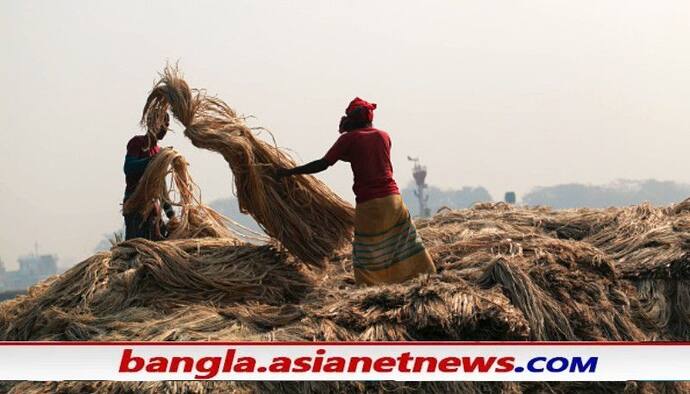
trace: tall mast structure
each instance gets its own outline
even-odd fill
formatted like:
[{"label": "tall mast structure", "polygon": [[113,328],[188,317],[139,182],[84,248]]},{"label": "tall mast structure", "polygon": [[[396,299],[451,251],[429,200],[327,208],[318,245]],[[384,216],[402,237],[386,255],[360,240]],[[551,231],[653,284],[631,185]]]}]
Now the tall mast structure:
[{"label": "tall mast structure", "polygon": [[429,196],[426,190],[428,186],[425,182],[427,171],[426,166],[421,165],[418,158],[413,158],[408,155],[408,160],[414,162],[413,169],[413,177],[415,181],[416,185],[415,195],[418,199],[419,203],[419,216],[426,217],[430,217],[430,210],[428,207],[428,200]]}]

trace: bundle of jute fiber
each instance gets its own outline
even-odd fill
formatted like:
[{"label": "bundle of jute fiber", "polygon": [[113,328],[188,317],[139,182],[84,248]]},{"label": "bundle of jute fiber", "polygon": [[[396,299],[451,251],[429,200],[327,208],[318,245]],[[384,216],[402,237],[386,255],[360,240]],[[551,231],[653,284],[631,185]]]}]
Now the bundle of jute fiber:
[{"label": "bundle of jute fiber", "polygon": [[[93,339],[106,340],[121,330],[130,330],[125,323],[132,315],[149,320],[158,315],[172,312],[189,305],[200,307],[212,305],[218,308],[234,305],[239,302],[259,302],[264,305],[282,305],[298,302],[313,286],[313,280],[309,272],[303,271],[293,259],[269,245],[242,244],[232,239],[195,239],[154,242],[139,238],[120,243],[107,252],[98,253],[64,273],[34,286],[28,294],[0,304],[0,340],[60,339],[64,340]],[[149,317],[138,313],[143,307],[149,310]],[[156,336],[147,340],[164,338]]]},{"label": "bundle of jute fiber", "polygon": [[[217,238],[233,238],[237,237],[267,241],[264,237],[245,228],[207,206],[203,204],[199,196],[198,188],[188,171],[189,164],[181,153],[170,147],[161,150],[149,163],[134,192],[123,205],[124,214],[138,213],[145,217],[153,213],[160,217],[160,207],[164,202],[180,208],[180,214],[168,222],[168,239],[178,239],[212,237]],[[168,177],[171,181],[168,188]]]},{"label": "bundle of jute fiber", "polygon": [[[441,273],[451,270],[477,286],[488,289],[499,287],[510,300],[512,305],[520,310],[530,328],[528,337],[533,340],[643,340],[648,332],[640,328],[649,326],[648,319],[640,315],[640,308],[634,294],[630,295],[621,290],[631,286],[616,278],[615,267],[610,258],[596,248],[581,241],[558,239],[550,232],[545,232],[536,220],[525,220],[532,210],[516,209],[498,205],[493,209],[483,206],[478,209],[442,212],[418,228]],[[539,211],[537,215],[543,217],[549,212]]]},{"label": "bundle of jute fiber", "polygon": [[[442,212],[417,226],[440,267],[463,266],[462,271],[474,276],[478,275],[477,266],[486,263],[495,253],[539,256],[540,260],[557,262],[567,269],[567,275],[548,274],[548,283],[563,293],[560,297],[566,306],[578,303],[580,296],[575,296],[576,291],[559,282],[578,271],[594,271],[606,276],[610,282],[596,291],[601,281],[583,277],[572,283],[582,288],[590,287],[592,296],[600,297],[603,289],[611,294],[614,304],[622,302],[621,306],[609,311],[593,310],[591,316],[621,322],[615,311],[621,308],[628,309],[636,325],[645,332],[648,340],[690,340],[690,294],[689,259],[690,213],[684,207],[688,205],[686,201],[669,207],[652,207],[648,204],[621,208],[564,210],[556,211],[545,208],[512,207],[502,204],[483,204],[468,210]],[[600,325],[574,318],[567,318],[594,333]],[[629,327],[616,334],[612,337],[621,339],[635,331]],[[550,266],[541,264],[531,269],[533,275]],[[575,310],[584,311],[591,308],[580,304]],[[605,302],[593,305],[597,308],[612,304]],[[531,296],[538,302],[545,297]],[[572,324],[568,323],[556,326],[565,327]],[[486,253],[490,244],[491,254]],[[544,277],[542,272],[536,278]]]},{"label": "bundle of jute fiber", "polygon": [[668,340],[687,340],[690,336],[690,214],[690,199],[680,203],[663,207],[654,207],[647,203],[623,208],[566,210],[562,211],[549,211],[551,229],[563,235],[558,229],[581,228],[577,233],[582,241],[600,250],[615,264],[618,276],[633,284],[643,312],[653,320],[658,329],[652,333],[654,338],[664,338]]},{"label": "bundle of jute fiber", "polygon": [[690,336],[690,213],[687,209],[689,200],[669,207],[653,207],[647,204],[620,209],[613,224],[607,232],[590,237],[590,242],[598,244],[604,250],[608,251],[618,262],[620,275],[634,284],[641,302],[645,310],[672,340],[687,340]]},{"label": "bundle of jute fiber", "polygon": [[[204,91],[191,89],[175,68],[167,67],[149,95],[142,117],[142,122],[155,122],[169,109],[185,128],[184,133],[195,146],[220,153],[229,164],[235,179],[235,190],[241,211],[252,215],[267,234],[278,240],[293,254],[307,263],[322,267],[325,259],[338,249],[346,245],[353,235],[354,208],[338,196],[323,183],[312,176],[303,175],[274,180],[275,167],[291,167],[296,164],[285,152],[255,136],[253,131],[236,112],[220,99],[208,96]],[[147,124],[148,130],[157,130],[156,123]]]}]

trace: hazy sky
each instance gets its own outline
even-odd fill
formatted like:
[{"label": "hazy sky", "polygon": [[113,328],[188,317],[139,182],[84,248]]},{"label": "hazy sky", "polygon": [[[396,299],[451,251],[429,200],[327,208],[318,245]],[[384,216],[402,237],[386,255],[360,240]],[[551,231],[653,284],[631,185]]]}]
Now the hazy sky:
[{"label": "hazy sky", "polygon": [[[119,208],[124,186],[122,167],[126,141],[139,131],[138,120],[147,92],[167,60],[178,61],[191,86],[207,88],[242,113],[256,116],[256,124],[272,129],[280,146],[291,148],[303,162],[321,157],[337,137],[337,123],[349,100],[357,95],[379,104],[374,125],[391,132],[397,181],[404,186],[411,177],[406,155],[420,156],[429,169],[428,183],[444,187],[485,185],[496,199],[509,189],[523,194],[535,186],[570,182],[605,183],[618,178],[652,178],[690,182],[690,2],[685,0],[654,2],[646,0],[544,1],[284,1],[0,1],[0,81],[3,91],[0,97],[0,256],[11,269],[17,256],[30,251],[37,240],[41,251],[59,253],[63,265],[88,257],[104,233],[120,228],[122,219]],[[219,155],[193,148],[176,124],[162,145],[173,145],[186,156],[206,202],[232,193],[230,169]],[[352,201],[350,167],[341,163],[321,177],[340,194]]]}]

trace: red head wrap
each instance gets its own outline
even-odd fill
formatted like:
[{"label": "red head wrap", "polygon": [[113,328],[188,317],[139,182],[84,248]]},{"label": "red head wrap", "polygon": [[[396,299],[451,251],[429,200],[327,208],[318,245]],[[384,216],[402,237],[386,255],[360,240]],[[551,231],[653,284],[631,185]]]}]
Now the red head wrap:
[{"label": "red head wrap", "polygon": [[376,103],[370,103],[357,97],[351,101],[346,110],[346,115],[349,117],[356,117],[361,119],[352,119],[355,120],[370,122],[374,121],[373,120],[373,112],[377,107]]}]

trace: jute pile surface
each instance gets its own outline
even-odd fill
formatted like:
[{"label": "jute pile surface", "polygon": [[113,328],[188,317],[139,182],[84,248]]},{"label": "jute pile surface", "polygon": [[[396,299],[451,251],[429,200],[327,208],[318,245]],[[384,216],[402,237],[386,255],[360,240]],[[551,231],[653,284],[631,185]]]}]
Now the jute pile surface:
[{"label": "jute pile surface", "polygon": [[[437,265],[438,273],[397,285],[362,288],[355,287],[347,248],[330,259],[322,270],[302,263],[298,257],[273,245],[252,245],[233,238],[194,238],[155,242],[136,240],[123,242],[78,264],[70,270],[34,286],[28,294],[0,304],[0,340],[259,340],[263,341],[486,340],[612,340],[635,341],[658,340],[690,340],[690,285],[689,278],[690,202],[665,207],[643,205],[602,210],[586,209],[556,211],[545,208],[514,207],[503,204],[480,204],[465,210],[444,210],[416,224]],[[12,393],[73,392],[147,392],[156,393],[255,392],[274,391],[299,392],[472,392],[688,392],[687,383],[541,383],[267,382],[50,382],[23,382],[10,387]]]}]

